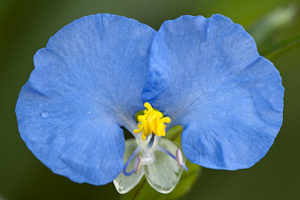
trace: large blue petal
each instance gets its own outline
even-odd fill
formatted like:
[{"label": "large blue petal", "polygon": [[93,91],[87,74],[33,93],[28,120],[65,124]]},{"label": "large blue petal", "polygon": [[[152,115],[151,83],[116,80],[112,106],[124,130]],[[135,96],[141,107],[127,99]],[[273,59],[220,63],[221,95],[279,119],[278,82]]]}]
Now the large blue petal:
[{"label": "large blue petal", "polygon": [[284,87],[282,87],[280,74],[269,60],[259,56],[254,39],[239,25],[234,23],[228,18],[221,15],[213,15],[211,18],[184,16],[174,20],[165,22],[156,35],[154,39],[151,52],[149,74],[142,95],[142,100],[151,102],[154,107],[162,111],[173,120],[171,125],[181,124],[185,130],[182,134],[182,145],[184,153],[190,161],[209,168],[233,170],[250,167],[260,160],[267,152],[271,146],[282,124],[283,100]]},{"label": "large blue petal", "polygon": [[34,57],[35,68],[28,81],[22,88],[16,106],[16,112],[20,134],[28,147],[34,154],[39,159],[55,173],[66,176],[72,180],[80,183],[85,182],[97,185],[105,184],[117,177],[123,166],[123,156],[125,149],[125,142],[121,125],[129,128],[135,123],[134,114],[144,108],[140,95],[148,72],[150,46],[155,33],[153,29],[132,19],[108,14],[98,14],[81,18],[64,27],[49,39],[47,46],[36,53]]}]

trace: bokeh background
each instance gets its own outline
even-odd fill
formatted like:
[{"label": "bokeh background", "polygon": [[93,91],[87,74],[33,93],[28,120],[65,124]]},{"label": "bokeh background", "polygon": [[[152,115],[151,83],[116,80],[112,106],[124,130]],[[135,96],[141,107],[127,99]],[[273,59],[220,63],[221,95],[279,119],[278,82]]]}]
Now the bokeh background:
[{"label": "bokeh background", "polygon": [[[235,22],[248,28],[266,13],[281,5],[286,5],[291,1],[281,0],[182,0],[85,0],[53,0],[49,1],[37,0],[0,0],[0,138],[0,199],[9,200],[22,199],[73,199],[119,199],[119,195],[115,190],[113,184],[98,187],[86,184],[77,184],[64,177],[54,174],[38,160],[34,156],[26,147],[19,135],[14,110],[15,104],[21,87],[27,80],[33,68],[32,58],[36,51],[46,45],[48,39],[61,28],[75,19],[91,14],[100,13],[108,13],[121,15],[132,18],[149,25],[157,30],[164,20],[176,18],[184,14],[210,16],[215,13],[220,13],[231,18]],[[300,136],[299,132],[300,94],[300,46],[273,60],[283,78],[283,84],[286,90],[285,97],[284,124],[274,144],[267,155],[252,168],[233,172],[203,169],[193,189],[182,199],[213,200],[225,199],[236,200],[265,200],[300,199]],[[270,38],[269,43],[290,37],[300,33],[299,16],[289,25],[283,27]],[[300,4],[300,0],[297,0],[294,5]]]}]

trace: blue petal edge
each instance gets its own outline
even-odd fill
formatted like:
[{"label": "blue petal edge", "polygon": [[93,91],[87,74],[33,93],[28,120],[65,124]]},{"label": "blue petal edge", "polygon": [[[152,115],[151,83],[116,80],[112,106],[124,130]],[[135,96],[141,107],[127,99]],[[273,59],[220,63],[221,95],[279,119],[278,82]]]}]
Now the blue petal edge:
[{"label": "blue petal edge", "polygon": [[19,132],[27,146],[37,158],[55,173],[65,176],[74,181],[81,183],[85,182],[96,185],[107,184],[117,177],[123,166],[123,156],[125,149],[125,144],[123,132],[120,126],[131,127],[135,123],[134,114],[138,111],[143,109],[143,103],[140,96],[147,74],[148,69],[150,46],[155,33],[153,29],[133,19],[109,14],[97,14],[84,17],[74,21],[61,29],[53,36],[49,40],[46,47],[39,50],[34,57],[35,68],[31,74],[29,80],[21,89],[15,110],[17,116]]},{"label": "blue petal edge", "polygon": [[254,39],[239,25],[232,22],[229,18],[217,14],[208,19],[201,16],[182,16],[176,19],[164,22],[154,38],[151,49],[149,73],[142,95],[142,99],[151,103],[153,107],[163,111],[165,115],[172,119],[171,127],[178,124],[183,126],[184,130],[182,134],[182,147],[185,155],[192,162],[208,168],[234,170],[251,167],[263,157],[272,145],[282,124],[284,91],[280,75],[272,63],[258,54]]}]

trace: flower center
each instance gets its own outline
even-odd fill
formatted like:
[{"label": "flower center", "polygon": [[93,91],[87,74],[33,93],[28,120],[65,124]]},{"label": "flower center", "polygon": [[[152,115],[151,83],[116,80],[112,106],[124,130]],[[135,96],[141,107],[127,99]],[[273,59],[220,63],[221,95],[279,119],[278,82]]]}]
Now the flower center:
[{"label": "flower center", "polygon": [[[150,134],[151,138],[146,144],[140,144],[135,150],[129,158],[123,168],[123,173],[125,176],[129,176],[134,173],[138,172],[141,165],[149,165],[155,162],[156,159],[153,150],[157,150],[162,152],[173,158],[173,159],[177,161],[178,165],[188,171],[188,169],[183,161],[182,157],[182,153],[180,149],[177,149],[176,152],[171,153],[171,152],[155,143],[154,141],[156,136],[160,137],[165,135],[165,131],[166,125],[163,123],[170,123],[171,119],[168,117],[164,117],[162,113],[155,109],[147,102],[145,102],[144,105],[146,109],[141,111],[136,114],[136,117],[138,122],[137,127],[139,128],[133,131],[136,134],[142,132],[141,137],[144,142]],[[126,170],[129,164],[135,157],[134,169],[128,172]],[[142,151],[142,157],[137,155]],[[172,154],[175,153],[175,155]]]},{"label": "flower center", "polygon": [[138,129],[132,131],[136,134],[142,132],[141,136],[143,141],[145,141],[148,135],[152,133],[160,137],[165,135],[165,131],[166,125],[163,123],[170,123],[171,119],[168,117],[164,117],[162,113],[158,111],[153,109],[149,102],[145,102],[144,106],[148,109],[144,110],[144,114],[140,115],[139,115],[137,119],[139,123],[137,125]]}]

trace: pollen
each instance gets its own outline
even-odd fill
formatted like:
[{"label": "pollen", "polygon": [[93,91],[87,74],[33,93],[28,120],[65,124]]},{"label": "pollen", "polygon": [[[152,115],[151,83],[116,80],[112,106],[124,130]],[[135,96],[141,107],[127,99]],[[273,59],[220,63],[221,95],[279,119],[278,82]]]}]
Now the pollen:
[{"label": "pollen", "polygon": [[163,123],[170,123],[171,119],[168,117],[164,117],[162,113],[158,111],[153,109],[149,102],[145,102],[144,106],[145,106],[144,114],[143,115],[139,115],[137,119],[139,123],[137,125],[138,129],[132,131],[136,134],[142,132],[141,137],[142,135],[142,140],[146,141],[147,136],[153,133],[158,136],[161,137],[161,136],[165,136],[165,131],[166,125]]}]

